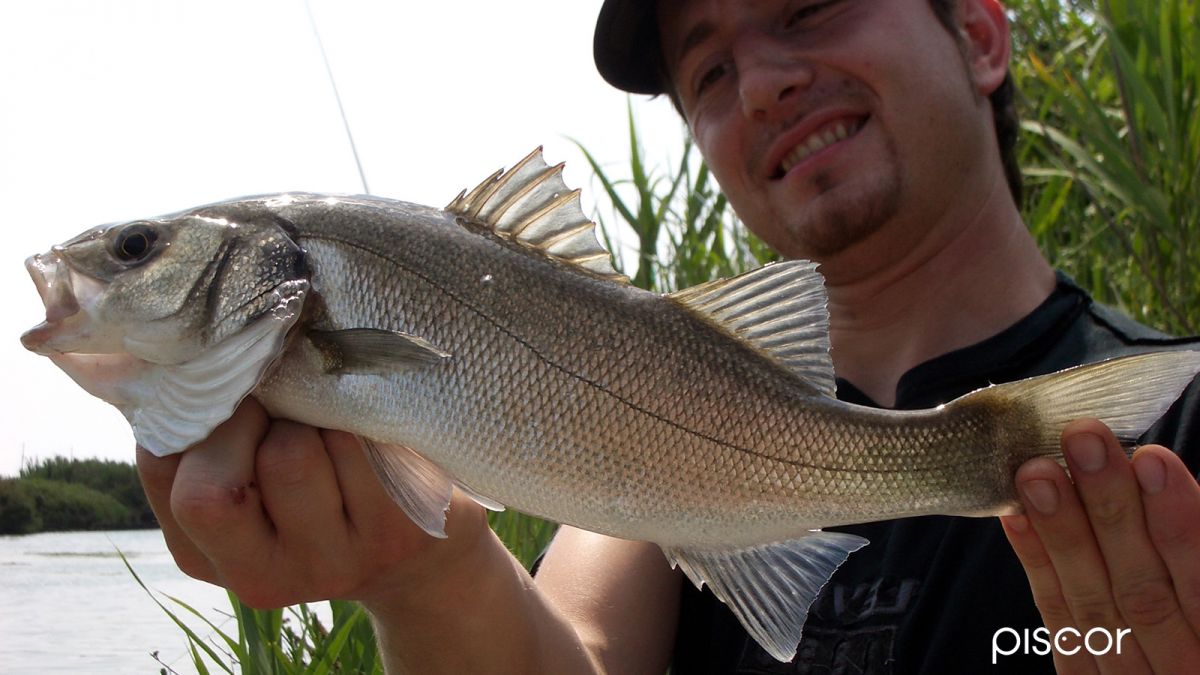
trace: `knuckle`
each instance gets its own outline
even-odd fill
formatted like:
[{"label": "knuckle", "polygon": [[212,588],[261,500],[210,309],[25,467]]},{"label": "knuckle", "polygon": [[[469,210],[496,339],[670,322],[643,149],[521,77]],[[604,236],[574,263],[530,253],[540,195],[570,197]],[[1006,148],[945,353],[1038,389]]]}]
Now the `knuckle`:
[{"label": "knuckle", "polygon": [[1132,510],[1128,502],[1124,500],[1113,498],[1105,498],[1087,506],[1087,511],[1090,519],[1095,526],[1101,529],[1110,529],[1129,521]]},{"label": "knuckle", "polygon": [[1114,625],[1118,618],[1117,611],[1112,599],[1107,593],[1091,592],[1083,595],[1076,595],[1070,602],[1071,610],[1070,614],[1078,624],[1078,627],[1107,626]]},{"label": "knuckle", "polygon": [[273,426],[261,445],[256,456],[256,471],[259,476],[272,482],[287,485],[304,484],[311,475],[315,467],[317,455],[316,451],[320,442],[318,434],[313,429],[290,423],[280,423]]},{"label": "knuckle", "polygon": [[1147,579],[1119,585],[1114,590],[1114,598],[1121,613],[1131,624],[1151,627],[1161,625],[1177,613],[1178,607],[1173,586],[1166,579]]},{"label": "knuckle", "polygon": [[1175,518],[1150,518],[1149,522],[1150,536],[1156,547],[1162,550],[1200,550],[1200,529],[1196,528],[1194,523]]},{"label": "knuckle", "polygon": [[1070,625],[1073,621],[1073,617],[1070,609],[1061,596],[1055,596],[1053,597],[1039,597],[1035,598],[1035,604],[1046,626],[1059,626]]},{"label": "knuckle", "polygon": [[[1200,612],[1200,583],[1191,582],[1193,583],[1176,583],[1174,587],[1179,604],[1189,612]],[[1200,621],[1194,621],[1194,624],[1200,627]]]},{"label": "knuckle", "polygon": [[1056,575],[1054,568],[1053,561],[1043,548],[1037,547],[1031,547],[1022,551],[1021,562],[1028,572],[1047,576]]},{"label": "knuckle", "polygon": [[190,481],[176,487],[171,493],[170,498],[171,512],[177,521],[186,528],[210,529],[227,523],[236,516],[235,509],[231,508],[235,500],[231,498],[231,492],[236,491],[213,482],[197,481]]}]

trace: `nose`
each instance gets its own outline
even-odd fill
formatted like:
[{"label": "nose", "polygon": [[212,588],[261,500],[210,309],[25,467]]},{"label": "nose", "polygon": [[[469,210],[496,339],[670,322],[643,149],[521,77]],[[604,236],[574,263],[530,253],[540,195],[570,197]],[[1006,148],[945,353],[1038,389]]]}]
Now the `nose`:
[{"label": "nose", "polygon": [[812,66],[804,59],[791,55],[777,47],[772,48],[765,38],[745,50],[738,66],[738,85],[743,114],[750,118],[765,120],[775,119],[786,113],[794,103],[795,99],[810,87],[814,78]]}]

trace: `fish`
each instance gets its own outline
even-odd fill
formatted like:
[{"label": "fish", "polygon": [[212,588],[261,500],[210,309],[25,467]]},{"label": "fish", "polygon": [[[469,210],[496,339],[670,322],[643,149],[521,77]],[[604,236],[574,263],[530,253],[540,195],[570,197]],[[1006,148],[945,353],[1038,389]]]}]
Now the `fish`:
[{"label": "fish", "polygon": [[810,604],[832,573],[868,540],[822,527],[928,514],[983,516],[1018,512],[1013,473],[1032,456],[1060,457],[1062,427],[1078,417],[1097,416],[1129,445],[1151,425],[1200,371],[1200,351],[1171,351],[1127,357],[982,389],[930,410],[892,412],[837,401],[823,278],[812,261],[788,260],[664,295],[636,288],[615,269],[580,201],[538,149],[507,171],[498,171],[442,209],[372,196],[283,193],[222,201],[168,215],[94,228],[25,262],[46,308],[45,320],[21,336],[24,347],[50,358],[84,389],[117,407],[129,421],[138,444],[159,456],[183,451],[204,438],[248,395],[258,399],[271,415],[356,434],[388,493],[424,532],[441,538],[453,488],[491,509],[509,508],[611,536],[657,543],[670,563],[726,603],[759,645],[781,662],[794,658]]}]

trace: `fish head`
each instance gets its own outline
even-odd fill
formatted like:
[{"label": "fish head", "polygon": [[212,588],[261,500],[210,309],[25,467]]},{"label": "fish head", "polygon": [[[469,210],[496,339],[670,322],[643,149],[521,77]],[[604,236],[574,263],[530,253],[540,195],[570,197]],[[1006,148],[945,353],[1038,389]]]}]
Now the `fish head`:
[{"label": "fish head", "polygon": [[40,354],[125,354],[156,364],[182,363],[241,329],[275,307],[274,291],[286,283],[307,277],[302,252],[279,225],[261,212],[220,215],[199,210],[167,217],[141,220],[93,228],[45,252],[29,257],[25,263],[46,308],[45,320],[21,336],[24,347]]},{"label": "fish head", "polygon": [[45,320],[21,336],[24,347],[46,356],[85,390],[117,407],[129,420],[138,444],[158,455],[179,452],[207,436],[250,393],[285,347],[288,334],[301,317],[309,286],[305,254],[288,234],[289,224],[276,216],[262,200],[243,200],[212,205],[173,215],[94,228],[25,262],[45,307]]}]

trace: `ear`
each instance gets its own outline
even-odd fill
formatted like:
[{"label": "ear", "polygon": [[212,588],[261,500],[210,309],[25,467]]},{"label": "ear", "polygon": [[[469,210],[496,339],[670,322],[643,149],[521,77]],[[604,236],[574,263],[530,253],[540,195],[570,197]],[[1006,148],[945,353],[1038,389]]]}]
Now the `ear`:
[{"label": "ear", "polygon": [[967,64],[972,74],[978,93],[984,97],[988,96],[1000,86],[1008,72],[1011,49],[1008,19],[999,0],[960,0],[957,19],[966,51]]}]

